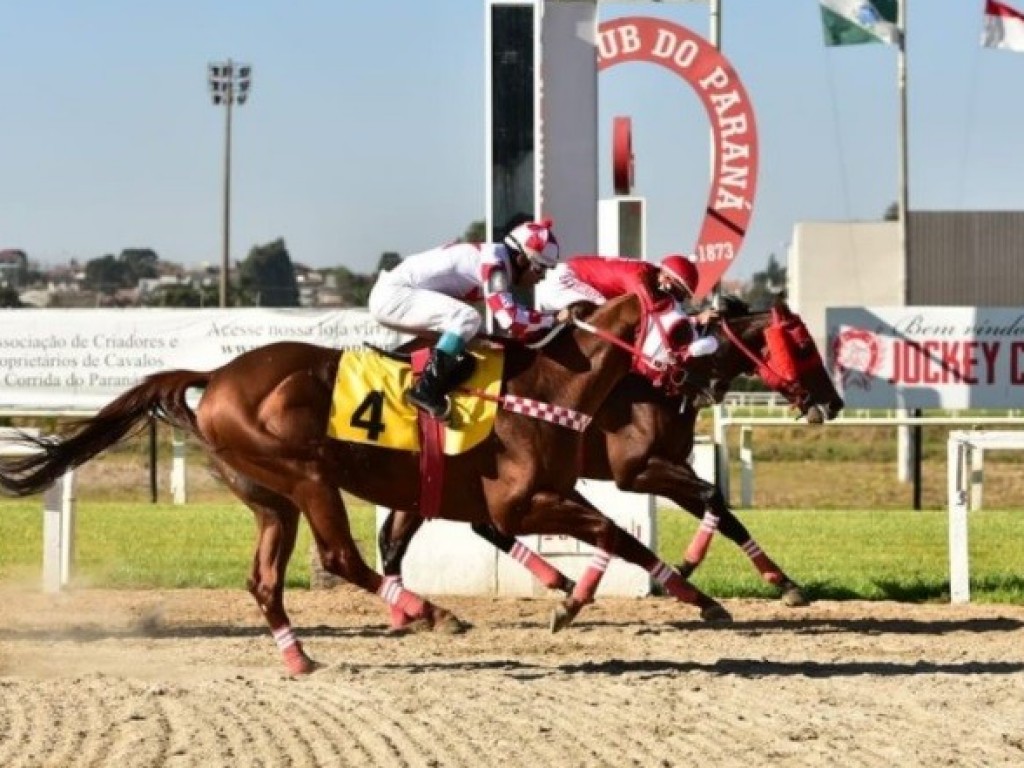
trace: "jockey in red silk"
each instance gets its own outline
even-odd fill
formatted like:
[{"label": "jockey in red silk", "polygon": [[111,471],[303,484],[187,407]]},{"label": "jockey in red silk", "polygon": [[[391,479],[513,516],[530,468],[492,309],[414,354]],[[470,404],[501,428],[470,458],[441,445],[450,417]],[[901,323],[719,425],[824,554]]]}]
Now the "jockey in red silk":
[{"label": "jockey in red silk", "polygon": [[383,325],[415,335],[431,332],[441,335],[422,374],[408,394],[409,401],[438,418],[446,418],[450,407],[447,397],[452,377],[463,355],[467,342],[477,334],[482,324],[481,314],[468,302],[486,301],[498,326],[512,339],[525,340],[553,326],[559,318],[557,313],[533,310],[518,303],[511,292],[513,286],[533,287],[558,261],[558,246],[550,220],[523,223],[511,230],[502,243],[455,243],[408,256],[395,269],[381,272],[369,296],[368,305],[371,315]]},{"label": "jockey in red silk", "polygon": [[[682,255],[674,254],[665,257],[659,265],[635,259],[594,256],[581,256],[573,257],[558,265],[537,289],[538,303],[547,310],[561,309],[577,301],[588,301],[599,304],[627,293],[637,293],[649,309],[660,309],[670,302],[675,302],[685,308],[692,300],[699,276],[694,261]],[[713,353],[718,345],[712,337],[700,338],[703,328],[714,314],[712,310],[706,310],[690,318],[691,336],[687,350],[689,358]]]}]

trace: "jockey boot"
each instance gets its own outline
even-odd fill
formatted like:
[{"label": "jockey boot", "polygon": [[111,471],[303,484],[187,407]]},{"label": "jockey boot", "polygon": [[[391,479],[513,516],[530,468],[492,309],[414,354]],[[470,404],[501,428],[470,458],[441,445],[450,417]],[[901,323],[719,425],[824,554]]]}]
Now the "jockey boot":
[{"label": "jockey boot", "polygon": [[451,403],[447,396],[450,387],[452,375],[458,359],[435,347],[419,378],[407,394],[408,401],[436,418],[445,420],[451,411]]}]

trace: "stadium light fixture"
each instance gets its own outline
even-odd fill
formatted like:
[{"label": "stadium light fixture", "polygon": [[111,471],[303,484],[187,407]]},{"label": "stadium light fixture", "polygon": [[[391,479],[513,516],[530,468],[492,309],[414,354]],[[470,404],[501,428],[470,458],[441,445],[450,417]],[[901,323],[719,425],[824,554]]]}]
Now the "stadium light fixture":
[{"label": "stadium light fixture", "polygon": [[221,307],[227,307],[230,263],[230,209],[232,116],[234,105],[244,105],[249,97],[252,81],[252,67],[248,64],[241,64],[230,60],[222,62],[212,62],[208,64],[208,84],[213,105],[225,107],[225,143],[224,166],[223,217],[223,236],[219,294],[219,303]]}]

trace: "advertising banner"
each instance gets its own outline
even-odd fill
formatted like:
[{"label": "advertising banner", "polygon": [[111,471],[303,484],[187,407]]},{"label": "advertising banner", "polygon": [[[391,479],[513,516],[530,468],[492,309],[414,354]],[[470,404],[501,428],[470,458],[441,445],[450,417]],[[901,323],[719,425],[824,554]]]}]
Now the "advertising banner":
[{"label": "advertising banner", "polygon": [[388,349],[400,343],[402,336],[375,323],[364,309],[320,310],[247,308],[243,309],[93,309],[11,310],[0,313],[0,408],[98,409],[150,373],[175,368],[206,370],[218,367],[242,352],[277,341],[300,341],[338,348],[356,347],[367,341]]},{"label": "advertising banner", "polygon": [[1024,408],[1024,307],[1009,308],[951,307],[829,308],[826,313],[831,369],[848,407],[881,408]]}]

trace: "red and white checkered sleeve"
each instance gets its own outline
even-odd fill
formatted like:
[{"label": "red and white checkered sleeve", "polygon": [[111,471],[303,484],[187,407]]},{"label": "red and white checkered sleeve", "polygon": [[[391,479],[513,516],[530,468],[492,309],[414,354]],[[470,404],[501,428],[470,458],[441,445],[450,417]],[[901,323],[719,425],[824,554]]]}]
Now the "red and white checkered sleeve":
[{"label": "red and white checkered sleeve", "polygon": [[534,310],[521,305],[508,289],[508,275],[503,265],[484,263],[482,269],[485,301],[498,325],[512,338],[519,340],[526,339],[539,332],[552,327],[555,323],[555,313]]}]

